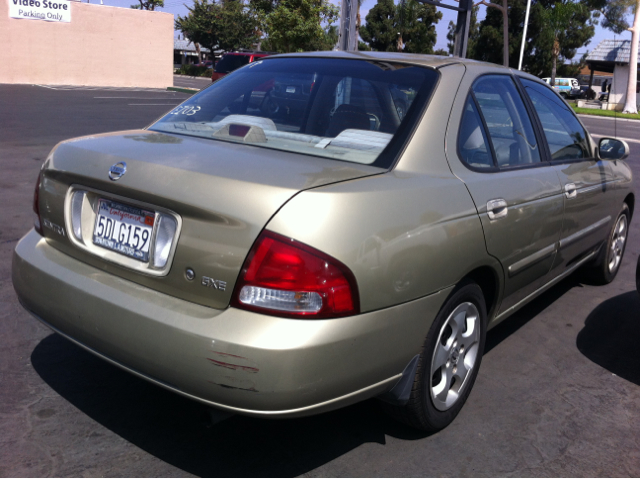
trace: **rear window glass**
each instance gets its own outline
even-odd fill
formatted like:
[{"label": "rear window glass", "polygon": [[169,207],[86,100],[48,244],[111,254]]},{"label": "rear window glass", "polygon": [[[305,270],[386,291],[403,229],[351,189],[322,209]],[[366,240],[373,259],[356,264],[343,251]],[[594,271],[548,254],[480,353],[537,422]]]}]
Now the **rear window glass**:
[{"label": "rear window glass", "polygon": [[249,63],[250,56],[246,55],[224,55],[218,62],[215,67],[215,71],[218,73],[228,73],[237,69]]},{"label": "rear window glass", "polygon": [[392,163],[397,149],[404,140],[419,111],[429,98],[438,78],[438,73],[433,69],[398,63],[318,58],[288,58],[257,61],[219,80],[172,111],[152,126],[152,130],[196,136],[214,140],[236,142],[347,161],[373,165],[388,168]]}]

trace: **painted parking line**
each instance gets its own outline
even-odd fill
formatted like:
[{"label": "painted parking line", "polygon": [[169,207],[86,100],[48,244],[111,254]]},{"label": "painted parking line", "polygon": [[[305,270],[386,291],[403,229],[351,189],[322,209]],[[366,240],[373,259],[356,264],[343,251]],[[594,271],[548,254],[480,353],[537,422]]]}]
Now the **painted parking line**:
[{"label": "painted parking line", "polygon": [[75,85],[47,85],[35,84],[34,86],[55,90],[64,90],[87,91],[127,91],[132,92],[136,91],[143,92],[152,92],[156,93],[167,92],[163,89],[151,88],[122,87],[81,86]]}]

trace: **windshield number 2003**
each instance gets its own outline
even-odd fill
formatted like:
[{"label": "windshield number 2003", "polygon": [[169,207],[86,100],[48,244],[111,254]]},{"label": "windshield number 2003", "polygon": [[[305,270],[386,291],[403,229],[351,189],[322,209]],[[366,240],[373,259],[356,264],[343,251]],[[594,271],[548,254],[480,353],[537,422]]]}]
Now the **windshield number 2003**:
[{"label": "windshield number 2003", "polygon": [[196,114],[202,108],[199,106],[195,107],[191,106],[181,106],[171,111],[172,116],[173,115],[177,115],[181,114],[190,116]]}]

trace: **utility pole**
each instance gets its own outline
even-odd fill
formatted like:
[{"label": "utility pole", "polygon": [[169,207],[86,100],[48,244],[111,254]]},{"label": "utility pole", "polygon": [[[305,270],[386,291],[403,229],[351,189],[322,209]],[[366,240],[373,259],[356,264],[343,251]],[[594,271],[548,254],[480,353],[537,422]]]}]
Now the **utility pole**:
[{"label": "utility pole", "polygon": [[[357,51],[357,46],[356,24],[357,6],[357,0],[342,0],[339,36],[338,49],[344,51]],[[354,10],[354,2],[356,4]]]},{"label": "utility pole", "polygon": [[445,4],[435,0],[417,0],[418,2],[431,5],[442,8],[453,10],[458,12],[455,35],[454,56],[465,58],[466,56],[469,32],[469,28],[473,5],[473,0],[458,0],[460,7]]}]

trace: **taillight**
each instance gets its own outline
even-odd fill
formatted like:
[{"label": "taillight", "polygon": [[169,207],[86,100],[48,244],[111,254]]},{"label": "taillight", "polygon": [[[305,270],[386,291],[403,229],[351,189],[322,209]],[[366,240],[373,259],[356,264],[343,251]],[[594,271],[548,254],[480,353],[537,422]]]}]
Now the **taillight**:
[{"label": "taillight", "polygon": [[41,222],[39,208],[39,192],[42,179],[42,172],[38,176],[37,182],[35,187],[33,205],[33,210],[36,215],[34,222],[34,228],[40,235],[44,235]]},{"label": "taillight", "polygon": [[317,250],[294,240],[266,230],[260,236],[248,255],[233,293],[232,306],[278,316],[314,318],[329,318],[359,314],[359,300],[356,280],[352,273],[344,264]]}]

